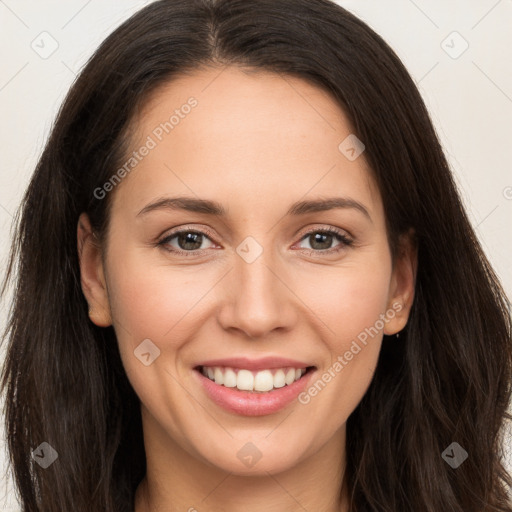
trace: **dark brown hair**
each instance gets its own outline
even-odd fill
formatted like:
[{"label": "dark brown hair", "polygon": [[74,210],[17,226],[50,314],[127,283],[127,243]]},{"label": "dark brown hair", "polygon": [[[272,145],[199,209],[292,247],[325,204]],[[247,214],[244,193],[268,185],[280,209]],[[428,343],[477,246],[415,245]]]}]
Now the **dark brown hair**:
[{"label": "dark brown hair", "polygon": [[[91,323],[81,287],[76,242],[77,221],[81,212],[87,212],[97,233],[106,235],[112,193],[102,201],[92,193],[114,174],[127,150],[127,134],[135,114],[154,90],[180,74],[209,65],[232,65],[302,78],[330,92],[345,111],[357,135],[366,145],[365,155],[383,198],[391,249],[395,249],[398,235],[413,227],[418,245],[418,268],[415,297],[408,324],[398,339],[385,336],[373,382],[347,423],[347,479],[352,512],[477,512],[512,511],[507,494],[512,482],[503,465],[502,436],[511,394],[512,354],[510,304],[477,239],[461,203],[449,166],[416,86],[396,54],[371,28],[341,7],[327,0],[160,0],[149,5],[130,18],[104,41],[75,81],[59,113],[16,217],[16,230],[2,295],[14,280],[14,298],[5,335],[8,345],[1,385],[6,401],[6,432],[11,465],[24,512],[132,511],[134,492],[146,471],[139,401],[124,372],[113,327],[100,328]],[[45,470],[33,462],[31,452],[44,440],[58,451],[58,461]],[[470,455],[456,470],[446,463],[441,454],[454,441]]]}]

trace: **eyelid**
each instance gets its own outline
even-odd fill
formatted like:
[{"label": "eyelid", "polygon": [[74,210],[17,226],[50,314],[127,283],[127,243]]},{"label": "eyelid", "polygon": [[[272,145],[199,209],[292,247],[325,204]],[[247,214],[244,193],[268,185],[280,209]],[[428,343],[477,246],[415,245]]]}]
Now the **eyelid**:
[{"label": "eyelid", "polygon": [[354,241],[354,236],[350,232],[345,229],[339,228],[335,226],[329,225],[317,225],[309,228],[300,235],[302,240],[306,235],[317,232],[331,232],[350,239],[350,240]]},{"label": "eyelid", "polygon": [[[186,225],[178,226],[174,228],[169,232],[164,235],[159,235],[157,245],[165,245],[169,239],[171,239],[183,232],[194,232],[199,233],[205,236],[213,243],[217,245],[221,245],[215,242],[215,234],[211,229],[207,228],[197,228],[192,226]],[[200,249],[193,251],[182,251],[191,254],[202,250]],[[168,252],[179,252],[179,250],[175,249]]]},{"label": "eyelid", "polygon": [[314,233],[326,233],[338,238],[340,241],[340,245],[324,250],[317,250],[305,248],[299,248],[299,250],[304,251],[308,254],[316,257],[320,257],[330,255],[337,254],[343,250],[349,248],[354,245],[355,239],[348,231],[334,226],[322,226],[324,227],[314,226],[301,234],[298,242],[293,245],[299,244],[311,234]]},{"label": "eyelid", "polygon": [[[215,238],[215,234],[209,227],[201,228],[197,228],[191,225],[185,225],[181,226],[178,226],[174,228],[169,232],[164,235],[159,235],[157,238],[161,240],[172,236],[178,234],[183,231],[196,231],[206,235],[211,239]],[[308,234],[319,231],[333,231],[341,235],[346,234],[348,238],[353,239],[355,238],[353,236],[348,230],[329,225],[317,225],[309,228],[300,235],[301,239]],[[294,235],[295,236],[299,236],[300,230]]]},{"label": "eyelid", "polygon": [[[339,252],[344,248],[347,248],[354,244],[355,239],[347,230],[333,226],[317,226],[309,228],[300,234],[300,238],[294,245],[303,241],[310,234],[319,232],[331,234],[338,237],[341,241],[340,245],[329,249],[322,250],[318,250],[303,248],[298,249],[317,256],[325,254],[331,254]],[[194,232],[199,233],[208,238],[214,245],[220,245],[215,240],[215,236],[212,230],[208,228],[198,228],[187,225],[178,226],[162,237],[159,237],[158,246],[165,246],[169,240],[183,232]],[[168,252],[180,255],[189,255],[193,256],[206,250],[207,249],[197,249],[193,251],[186,251],[174,248],[172,249],[166,249]]]}]

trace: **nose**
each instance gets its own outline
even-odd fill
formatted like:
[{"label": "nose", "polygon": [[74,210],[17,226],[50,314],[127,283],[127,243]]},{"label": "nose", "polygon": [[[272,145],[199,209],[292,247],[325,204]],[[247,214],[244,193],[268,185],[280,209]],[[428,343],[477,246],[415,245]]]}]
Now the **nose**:
[{"label": "nose", "polygon": [[235,254],[234,261],[234,267],[226,277],[224,284],[223,301],[218,314],[218,321],[225,330],[237,330],[242,332],[249,338],[262,338],[277,330],[284,331],[290,330],[297,318],[296,296],[287,283],[288,279],[283,265],[279,265],[273,257],[270,250],[265,250],[255,261],[249,262]]}]

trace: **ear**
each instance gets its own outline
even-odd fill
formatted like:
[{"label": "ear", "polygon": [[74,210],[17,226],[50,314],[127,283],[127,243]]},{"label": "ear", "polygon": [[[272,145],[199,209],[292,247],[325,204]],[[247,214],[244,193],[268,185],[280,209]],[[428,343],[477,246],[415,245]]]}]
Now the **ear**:
[{"label": "ear", "polygon": [[386,323],[383,334],[392,335],[397,333],[403,329],[407,323],[414,298],[417,268],[417,245],[414,230],[410,229],[409,232],[400,236],[390,284],[388,303],[388,310],[395,311],[395,316]]},{"label": "ear", "polygon": [[94,324],[100,327],[107,327],[111,325],[112,321],[110,308],[103,265],[101,247],[92,229],[88,214],[82,213],[79,218],[77,228],[77,245],[81,277],[81,286],[85,297],[89,305],[89,317]]}]

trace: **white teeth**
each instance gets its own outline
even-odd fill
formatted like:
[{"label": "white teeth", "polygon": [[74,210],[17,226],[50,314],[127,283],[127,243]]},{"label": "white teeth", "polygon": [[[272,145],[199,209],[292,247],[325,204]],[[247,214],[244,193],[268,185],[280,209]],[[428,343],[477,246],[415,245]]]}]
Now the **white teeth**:
[{"label": "white teeth", "polygon": [[223,384],[224,380],[223,372],[222,372],[220,368],[215,368],[214,371],[214,379],[216,384],[221,385]]},{"label": "white teeth", "polygon": [[292,368],[288,370],[287,374],[286,372],[285,381],[288,386],[289,385],[294,382],[295,378],[295,370]]},{"label": "white teeth", "polygon": [[285,380],[285,374],[283,370],[279,369],[280,370],[277,370],[273,377],[274,384],[273,384],[275,388],[279,388],[284,387],[286,383]]},{"label": "white teeth", "polygon": [[[269,370],[265,370],[257,373],[254,379],[254,390],[263,391],[268,391],[273,389],[273,376]],[[300,370],[299,371],[300,374]]]},{"label": "white teeth", "polygon": [[276,388],[281,388],[286,385],[290,385],[301,377],[306,371],[306,369],[291,368],[269,369],[255,372],[245,369],[236,369],[225,367],[202,367],[202,373],[217,384],[246,391],[266,392]]},{"label": "white teeth", "polygon": [[254,390],[254,377],[252,373],[248,370],[239,370],[237,377],[237,388],[240,390],[250,390],[248,391]]},{"label": "white teeth", "polygon": [[224,386],[229,387],[236,387],[237,385],[237,374],[232,370],[233,369],[227,368],[224,373]]}]

